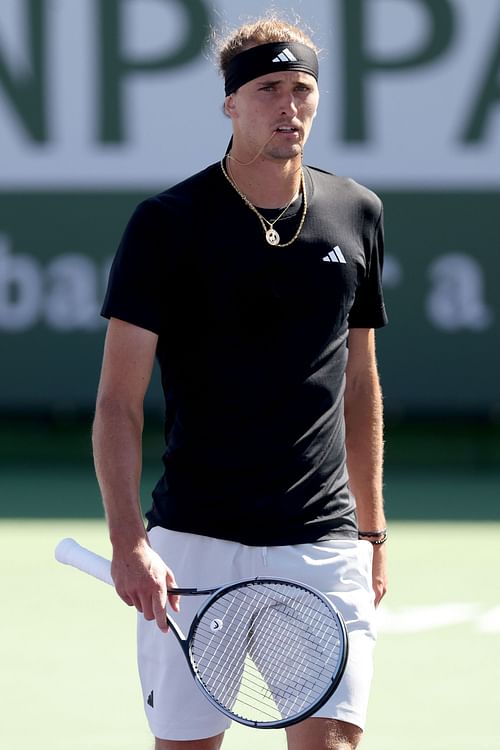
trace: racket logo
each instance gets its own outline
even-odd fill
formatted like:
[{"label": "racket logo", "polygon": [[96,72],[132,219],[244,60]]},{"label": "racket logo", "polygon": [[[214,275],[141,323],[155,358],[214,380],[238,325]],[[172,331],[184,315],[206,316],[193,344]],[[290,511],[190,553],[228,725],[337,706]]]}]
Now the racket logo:
[{"label": "racket logo", "polygon": [[213,632],[217,632],[223,629],[223,621],[220,619],[215,619],[211,621],[210,626],[210,630]]}]

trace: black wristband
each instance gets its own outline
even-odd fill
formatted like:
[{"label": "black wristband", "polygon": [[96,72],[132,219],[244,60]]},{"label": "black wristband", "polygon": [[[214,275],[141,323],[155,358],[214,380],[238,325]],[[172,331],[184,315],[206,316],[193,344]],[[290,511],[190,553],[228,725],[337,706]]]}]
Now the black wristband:
[{"label": "black wristband", "polygon": [[381,545],[385,543],[387,539],[387,528],[379,531],[358,531],[358,539],[363,540],[370,541],[371,544],[376,546]]}]

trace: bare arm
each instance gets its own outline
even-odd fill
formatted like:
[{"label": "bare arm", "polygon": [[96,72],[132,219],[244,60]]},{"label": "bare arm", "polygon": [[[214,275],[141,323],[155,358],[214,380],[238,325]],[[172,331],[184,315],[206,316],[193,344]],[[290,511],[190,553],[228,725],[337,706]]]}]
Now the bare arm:
[{"label": "bare arm", "polygon": [[[149,545],[143,522],[140,501],[140,482],[142,467],[143,402],[151,377],[158,338],[154,333],[113,318],[109,323],[106,339],[93,428],[93,446],[95,467],[105,509],[113,551],[112,574],[117,592],[126,603],[137,608],[149,620],[155,619],[162,630],[167,628],[165,613],[168,586],[176,586],[173,574]],[[171,605],[178,609],[178,597],[170,597]]]},{"label": "bare arm", "polygon": [[[375,531],[384,529],[386,525],[383,504],[383,415],[382,398],[378,375],[375,352],[375,337],[373,329],[351,329],[349,336],[349,352],[346,376],[345,409],[347,461],[351,489],[356,499],[358,521],[360,530],[367,531]],[[373,582],[376,605],[380,602],[387,589],[386,554],[385,545],[374,545]]]}]

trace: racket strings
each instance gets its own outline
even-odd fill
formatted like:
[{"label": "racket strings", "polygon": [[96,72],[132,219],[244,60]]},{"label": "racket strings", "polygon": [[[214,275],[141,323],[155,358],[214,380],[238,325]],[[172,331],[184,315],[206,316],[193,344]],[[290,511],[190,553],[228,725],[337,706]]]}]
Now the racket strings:
[{"label": "racket strings", "polygon": [[[331,637],[320,643],[314,635],[321,625],[318,611],[298,599],[294,611],[286,604],[286,611],[279,605],[264,610],[267,616],[261,625],[267,637],[277,627],[287,627],[287,623],[283,622],[284,618],[294,617],[293,629],[287,631],[286,658],[279,662],[270,657],[270,649],[276,648],[274,637],[257,638],[257,648],[251,651],[253,659],[258,665],[262,660],[266,666],[266,678],[275,699],[287,700],[287,709],[290,714],[299,708],[299,702],[307,701],[310,694],[317,691],[324,692],[330,681],[324,678],[324,654],[328,647]],[[338,631],[334,629],[335,635],[338,636]],[[270,622],[273,618],[278,622]]]},{"label": "racket strings", "polygon": [[[274,660],[270,661],[270,667],[267,671],[267,677],[270,684],[277,682],[278,686],[282,683],[289,685],[295,681],[302,688],[305,684],[305,678],[306,670],[315,680],[320,679],[323,668],[322,658],[324,649],[319,649],[319,644],[310,639],[311,628],[319,627],[319,623],[316,618],[309,618],[307,628],[303,626],[303,620],[295,620],[293,629],[287,630],[287,652],[288,658],[280,665]],[[281,623],[271,622],[271,618],[277,615],[279,620],[284,617],[295,617],[303,612],[303,608],[298,607],[296,612],[281,612],[277,604],[275,613],[270,607],[264,610],[267,617],[257,624],[264,632],[264,637],[252,637],[249,646],[254,661],[258,663],[269,658],[269,649],[275,647],[274,628]],[[304,635],[307,639],[308,648],[304,649]],[[289,659],[291,655],[295,656],[293,662]]]},{"label": "racket strings", "polygon": [[[241,642],[240,634],[232,622],[231,640],[224,643],[226,651],[222,653],[220,649],[211,651],[212,655],[218,655],[219,659],[224,665],[227,660],[227,652],[231,650],[232,642],[236,643],[234,650],[239,646],[244,651],[252,651],[256,658],[265,651],[271,641],[274,646],[274,641],[266,640],[266,635],[273,637],[277,623],[273,622],[270,627],[270,616],[278,606],[276,602],[271,605],[261,607],[259,611],[260,619],[260,632],[257,640],[253,624],[248,627],[248,639],[246,643]],[[310,627],[304,627],[304,622],[296,619],[294,629],[290,629],[290,623],[286,622],[288,642],[288,651],[291,651],[295,641],[300,648],[297,653],[301,656],[302,662],[306,662],[306,655],[303,650],[304,640],[304,630],[309,640],[309,649],[307,653],[307,661],[310,669],[315,662],[318,666],[318,677],[324,669],[324,651],[333,638],[338,639],[338,631],[336,627],[332,629],[330,635],[325,638],[324,632],[321,644],[310,639],[311,631]],[[315,618],[310,618],[309,625],[316,628],[322,624],[318,616],[318,612],[314,612]],[[301,614],[301,608],[297,607],[285,616],[295,618],[297,614]],[[213,646],[214,640],[211,638],[205,641],[208,654]],[[217,608],[217,614],[219,618],[230,610]],[[267,620],[264,619],[263,613],[268,615]],[[202,652],[201,657],[206,656],[207,652]],[[258,601],[252,605],[258,607]],[[214,666],[208,662],[207,667]],[[237,617],[241,606],[236,612]],[[337,639],[334,647],[338,646]],[[242,617],[242,623],[246,623]],[[200,638],[200,643],[204,640]],[[253,644],[257,643],[257,647]]]},{"label": "racket strings", "polygon": [[[274,651],[275,644],[267,642],[263,637],[264,628],[268,625],[262,618],[259,629],[260,640],[258,652],[254,647],[253,659],[262,661],[264,657],[264,666],[259,665],[260,669],[255,669],[255,663],[246,664],[246,673],[242,674],[237,659],[233,662],[232,679],[226,682],[226,693],[218,697],[226,702],[234,701],[235,689],[240,681],[240,689],[239,700],[245,697],[253,702],[265,700],[269,707],[276,711],[276,699],[280,703],[281,713],[290,713],[295,709],[299,697],[304,701],[304,689],[318,689],[318,672],[310,676],[309,681],[305,680],[301,664],[304,659],[296,659],[297,653],[301,653],[303,642],[303,636],[298,640],[299,652],[294,646],[292,653],[294,665],[294,672],[287,668],[287,664],[282,655],[280,663],[287,671],[273,669],[273,662],[270,658],[270,645]],[[268,607],[261,611],[269,613],[274,611]],[[261,674],[264,669],[266,678],[264,682]],[[282,624],[280,616],[279,620],[280,632]],[[288,701],[288,705],[284,704],[284,700]],[[251,640],[248,646],[252,647]],[[329,684],[324,682],[325,687]]]},{"label": "racket strings", "polygon": [[[278,720],[296,714],[319,699],[329,687],[341,661],[340,635],[338,625],[327,605],[312,593],[288,584],[264,584],[260,583],[231,590],[214,602],[201,619],[193,635],[191,649],[193,664],[207,690],[221,706],[252,721]],[[221,623],[214,631],[213,622]]]}]

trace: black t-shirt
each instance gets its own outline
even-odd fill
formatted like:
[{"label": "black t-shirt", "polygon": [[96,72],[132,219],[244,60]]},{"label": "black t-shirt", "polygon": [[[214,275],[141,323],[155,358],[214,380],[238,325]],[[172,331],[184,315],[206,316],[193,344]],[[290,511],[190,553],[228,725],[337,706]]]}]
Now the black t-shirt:
[{"label": "black t-shirt", "polygon": [[[149,527],[157,526],[233,540],[252,545],[280,545],[356,536],[355,502],[348,488],[343,407],[348,327],[379,327],[387,323],[380,281],[383,251],[382,203],[374,193],[352,181],[308,167],[304,168],[308,210],[299,238],[286,248],[273,247],[266,242],[262,225],[215,164],[185,181],[139,204],[128,225],[113,264],[102,315],[118,318],[159,334],[157,352],[166,404],[164,473],[153,492],[153,505],[148,514]],[[302,216],[303,200],[297,200],[275,226],[284,242],[293,237]]]}]

